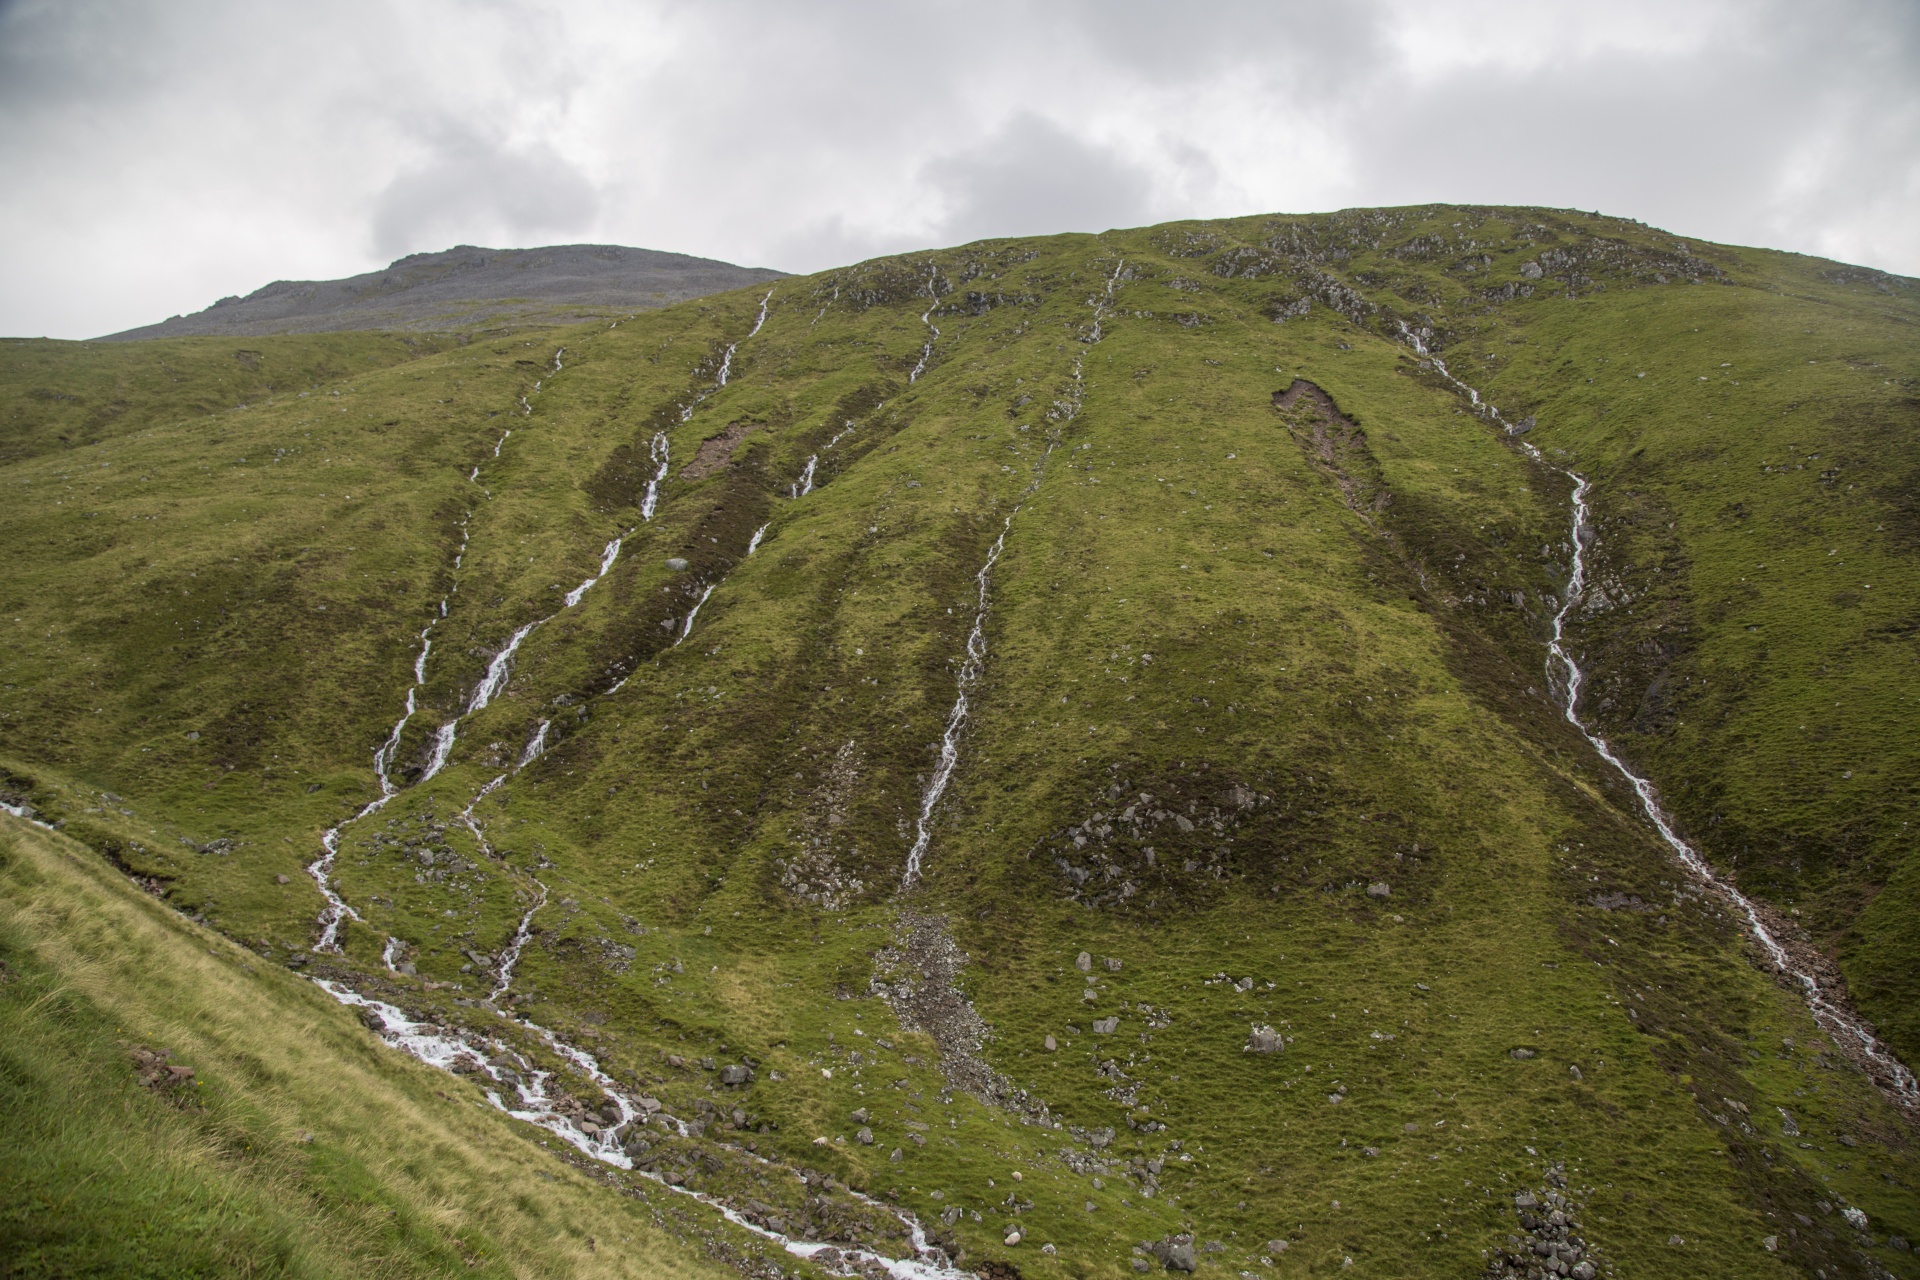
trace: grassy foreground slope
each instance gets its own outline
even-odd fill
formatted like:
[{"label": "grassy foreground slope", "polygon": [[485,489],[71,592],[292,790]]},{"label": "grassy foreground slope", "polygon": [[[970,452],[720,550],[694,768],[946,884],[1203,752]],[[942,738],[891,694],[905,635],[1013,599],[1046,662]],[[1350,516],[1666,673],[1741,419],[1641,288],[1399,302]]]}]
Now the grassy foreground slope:
[{"label": "grassy foreground slope", "polygon": [[644,1203],[610,1193],[560,1162],[538,1158],[494,1111],[444,1092],[445,1076],[384,1049],[340,1007],[307,982],[252,964],[246,952],[140,894],[74,842],[0,815],[0,1112],[0,1250],[9,1276],[674,1275],[729,1274],[662,1230]]},{"label": "grassy foreground slope", "polygon": [[[1429,208],[1221,222],[975,245],[784,281],[763,292],[722,295],[622,322],[452,348],[208,419],[181,417],[6,466],[1,747],[10,803],[25,803],[265,959],[341,978],[440,1021],[477,1024],[520,916],[545,893],[506,1001],[591,1049],[616,1077],[712,1124],[703,1143],[753,1148],[909,1206],[980,1273],[1111,1277],[1161,1263],[1144,1245],[1191,1232],[1203,1272],[1474,1275],[1526,1235],[1514,1196],[1568,1195],[1580,1245],[1605,1275],[1920,1275],[1904,1244],[1920,1227],[1910,1123],[1819,1033],[1796,994],[1756,967],[1724,904],[1695,890],[1554,703],[1542,647],[1570,567],[1568,481],[1479,416],[1400,340],[1406,325],[1595,488],[1597,585],[1574,620],[1598,722],[1661,785],[1687,833],[1751,893],[1791,913],[1908,1061],[1920,1056],[1911,807],[1915,573],[1910,547],[1917,299],[1911,282],[1776,254],[1687,243],[1634,224],[1542,210]],[[343,953],[313,955],[317,837],[378,794],[371,761],[400,714],[426,626],[433,644],[388,776],[402,794],[342,834]],[[771,1195],[718,1157],[687,1176],[738,1203]],[[462,715],[507,638],[532,622],[498,698]],[[927,816],[958,680],[970,681],[951,779]],[[773,1207],[820,1239],[850,1229],[813,1204]],[[447,766],[427,779],[436,732],[458,722]],[[571,607],[613,537],[621,556]],[[990,609],[965,664],[986,565]],[[732,1060],[756,1075],[730,1090],[713,1068]],[[649,518],[659,439],[670,461]]]}]

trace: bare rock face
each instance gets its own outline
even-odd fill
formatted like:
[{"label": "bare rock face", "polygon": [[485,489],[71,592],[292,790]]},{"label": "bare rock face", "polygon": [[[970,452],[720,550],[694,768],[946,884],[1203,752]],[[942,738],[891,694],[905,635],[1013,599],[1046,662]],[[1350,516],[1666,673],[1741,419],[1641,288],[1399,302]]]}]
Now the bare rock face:
[{"label": "bare rock face", "polygon": [[613,245],[575,245],[501,250],[462,245],[442,252],[408,255],[379,271],[332,281],[276,281],[245,297],[231,296],[200,312],[107,336],[105,341],[194,336],[239,336],[367,330],[453,331],[504,324],[571,323],[614,310],[638,311],[782,278],[786,273],[679,254]]}]

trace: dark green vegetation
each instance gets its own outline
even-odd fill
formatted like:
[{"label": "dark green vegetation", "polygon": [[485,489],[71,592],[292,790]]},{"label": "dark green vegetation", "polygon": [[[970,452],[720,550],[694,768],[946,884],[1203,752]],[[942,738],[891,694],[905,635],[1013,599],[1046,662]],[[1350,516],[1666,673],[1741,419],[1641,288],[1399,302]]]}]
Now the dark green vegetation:
[{"label": "dark green vegetation", "polygon": [[[549,888],[509,998],[681,1115],[745,1113],[708,1131],[910,1206],[973,1267],[1039,1276],[1130,1276],[1137,1244],[1192,1230],[1213,1274],[1473,1275],[1519,1231],[1514,1195],[1564,1190],[1606,1275],[1913,1275],[1920,1206],[1909,1123],[1826,1041],[1795,994],[1757,966],[1725,906],[1696,891],[1552,700],[1542,646],[1570,566],[1567,482],[1475,414],[1396,338],[1410,324],[1556,461],[1594,481],[1596,583],[1571,637],[1593,672],[1591,710],[1713,860],[1823,950],[1903,1058],[1920,1059],[1920,867],[1907,832],[1913,790],[1920,294],[1911,282],[1792,256],[1682,242],[1632,223],[1538,210],[1436,208],[1222,222],[971,246],[780,282],[750,341],[763,289],[716,296],[621,322],[429,349],[400,362],[372,335],[348,372],[318,372],[343,349],[291,340],[276,360],[317,372],[230,409],[239,342],[181,342],[212,412],[128,411],[126,428],[60,441],[51,419],[3,471],[0,736],[9,795],[271,962],[332,974],[438,1020],[496,1026],[478,1001],[539,881]],[[419,638],[446,597],[422,687],[389,776],[404,787],[516,627],[556,614],[519,649],[506,692],[462,724],[447,769],[343,832],[337,884],[356,912],[341,956],[313,955],[318,835],[378,794],[370,759],[402,710]],[[978,682],[917,887],[899,892],[977,604],[976,575],[1003,529]],[[99,347],[11,344],[3,415],[127,375]],[[788,1206],[718,1155],[687,1178],[845,1238],[829,1210]],[[655,431],[672,445],[657,515],[641,520]],[[630,529],[614,569],[570,610],[560,601]],[[728,1091],[701,1061],[753,1063],[753,1083]],[[1284,1052],[1248,1052],[1256,1025],[1285,1035]],[[544,722],[546,754],[512,771]],[[790,497],[812,456],[817,490]]]}]

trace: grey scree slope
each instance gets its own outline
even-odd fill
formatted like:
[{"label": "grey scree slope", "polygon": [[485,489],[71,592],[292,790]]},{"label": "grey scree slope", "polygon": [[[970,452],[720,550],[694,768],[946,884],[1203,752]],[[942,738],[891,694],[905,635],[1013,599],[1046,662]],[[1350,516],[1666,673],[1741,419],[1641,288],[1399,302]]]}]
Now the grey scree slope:
[{"label": "grey scree slope", "polygon": [[513,322],[566,323],[615,309],[643,309],[782,278],[788,273],[678,254],[618,246],[572,245],[502,251],[469,246],[403,257],[384,270],[336,281],[276,281],[243,298],[227,297],[201,312],[110,335],[105,340],[195,336],[242,336],[372,329],[443,330]]}]

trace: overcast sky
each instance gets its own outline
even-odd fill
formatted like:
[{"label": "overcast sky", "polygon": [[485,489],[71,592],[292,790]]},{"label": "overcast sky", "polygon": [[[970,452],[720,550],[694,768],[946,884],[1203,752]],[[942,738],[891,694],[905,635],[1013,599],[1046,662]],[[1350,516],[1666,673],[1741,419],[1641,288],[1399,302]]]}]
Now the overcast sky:
[{"label": "overcast sky", "polygon": [[1384,0],[1150,3],[1145,0],[966,0],[962,3],[541,0],[0,0],[0,334],[86,337],[158,320],[282,278],[337,278],[459,242],[503,247],[609,241],[807,272],[883,253],[994,236],[1136,225],[1177,218],[1445,201],[1571,206],[1638,218],[1690,236],[1792,249],[1920,276],[1920,4],[1913,0],[1584,0]]}]

